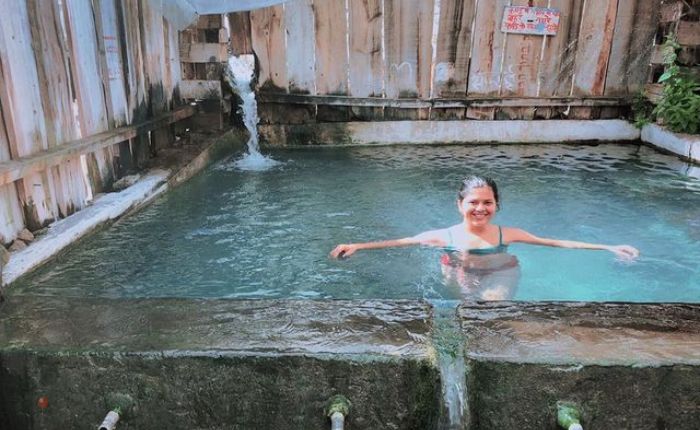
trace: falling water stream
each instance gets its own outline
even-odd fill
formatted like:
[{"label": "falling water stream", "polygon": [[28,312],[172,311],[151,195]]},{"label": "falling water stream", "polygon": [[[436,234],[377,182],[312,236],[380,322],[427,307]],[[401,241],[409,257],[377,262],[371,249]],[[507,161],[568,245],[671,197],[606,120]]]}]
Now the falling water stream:
[{"label": "falling water stream", "polygon": [[459,300],[430,300],[434,310],[434,323],[433,340],[437,353],[437,358],[441,376],[442,390],[445,413],[441,414],[439,426],[440,430],[455,430],[464,428],[465,424],[466,399],[465,392],[465,366],[463,352],[463,339],[456,316],[456,309],[460,302]]},{"label": "falling water stream", "polygon": [[248,170],[257,171],[266,170],[279,164],[279,162],[260,153],[258,139],[257,125],[259,120],[257,110],[257,104],[251,84],[254,72],[254,57],[251,55],[242,55],[238,57],[232,56],[229,58],[226,76],[234,90],[240,97],[242,101],[241,108],[245,126],[249,132],[250,136],[247,142],[248,151],[242,158],[238,159],[233,163],[234,167],[240,170]]}]

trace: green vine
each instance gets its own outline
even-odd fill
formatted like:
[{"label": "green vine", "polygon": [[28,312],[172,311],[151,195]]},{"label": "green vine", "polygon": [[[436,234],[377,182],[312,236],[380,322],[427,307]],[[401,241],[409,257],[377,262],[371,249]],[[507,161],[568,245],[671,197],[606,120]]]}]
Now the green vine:
[{"label": "green vine", "polygon": [[693,77],[683,73],[677,62],[677,50],[681,48],[674,36],[670,34],[662,46],[663,61],[666,66],[665,71],[657,81],[664,84],[662,97],[652,113],[662,124],[672,131],[682,133],[696,134],[700,133],[700,83]]}]

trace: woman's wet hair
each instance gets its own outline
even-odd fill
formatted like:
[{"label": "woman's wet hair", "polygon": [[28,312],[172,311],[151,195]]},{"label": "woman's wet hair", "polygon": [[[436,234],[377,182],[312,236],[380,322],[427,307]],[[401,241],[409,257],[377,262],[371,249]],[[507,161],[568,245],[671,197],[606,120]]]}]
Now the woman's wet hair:
[{"label": "woman's wet hair", "polygon": [[462,182],[458,195],[458,201],[462,202],[467,195],[475,188],[489,187],[492,189],[496,203],[497,209],[500,209],[500,200],[496,183],[491,177],[471,175],[465,178]]}]

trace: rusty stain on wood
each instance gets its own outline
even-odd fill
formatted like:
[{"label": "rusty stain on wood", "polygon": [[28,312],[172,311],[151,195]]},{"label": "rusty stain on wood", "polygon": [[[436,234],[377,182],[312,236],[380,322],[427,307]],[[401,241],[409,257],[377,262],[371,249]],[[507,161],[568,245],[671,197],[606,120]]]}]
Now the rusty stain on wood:
[{"label": "rusty stain on wood", "polygon": [[618,1],[589,0],[586,4],[586,9],[582,19],[581,30],[576,58],[574,88],[573,95],[601,95],[604,91],[607,67],[612,46],[613,35],[616,18]]}]

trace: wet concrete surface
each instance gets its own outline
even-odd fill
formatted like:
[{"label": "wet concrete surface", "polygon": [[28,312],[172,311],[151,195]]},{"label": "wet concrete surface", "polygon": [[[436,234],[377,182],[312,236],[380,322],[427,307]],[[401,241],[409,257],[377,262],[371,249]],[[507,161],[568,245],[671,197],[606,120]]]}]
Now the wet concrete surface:
[{"label": "wet concrete surface", "polygon": [[462,305],[458,311],[465,342],[468,400],[471,418],[470,429],[515,428],[554,430],[558,428],[556,421],[556,402],[561,401],[572,402],[582,413],[583,427],[593,429],[696,429],[700,418],[700,305],[674,304],[554,303],[502,303]]},{"label": "wet concrete surface", "polygon": [[[264,300],[250,301],[171,299],[109,300],[11,295],[0,307],[0,429],[95,429],[110,407],[106,399],[113,393],[126,394],[134,398],[136,406],[118,426],[124,429],[258,429],[277,428],[302,429],[326,428],[330,425],[324,413],[325,401],[338,393],[348,397],[354,405],[347,422],[350,428],[435,429],[441,409],[440,378],[429,339],[432,318],[430,305],[419,301],[318,301]],[[37,402],[40,397],[48,398],[49,408],[40,409]]]},{"label": "wet concrete surface", "polygon": [[72,351],[145,352],[182,351],[220,351],[254,353],[365,354],[427,358],[433,354],[427,338],[431,329],[431,308],[427,303],[416,301],[355,301],[267,300],[126,299],[73,298],[11,295],[0,307],[0,349]]},{"label": "wet concrete surface", "polygon": [[493,302],[461,306],[459,312],[468,348],[467,356],[482,360],[556,364],[655,366],[678,364],[700,365],[700,304],[549,303]]}]

